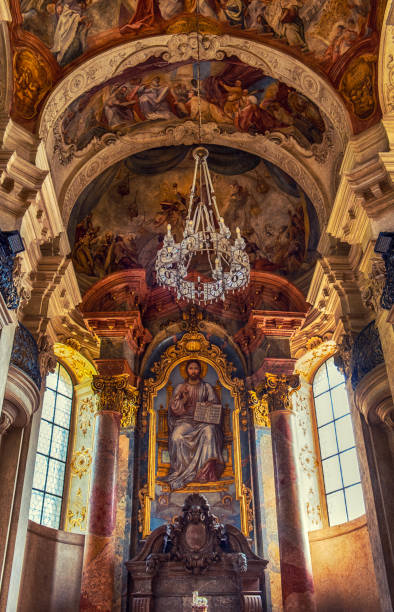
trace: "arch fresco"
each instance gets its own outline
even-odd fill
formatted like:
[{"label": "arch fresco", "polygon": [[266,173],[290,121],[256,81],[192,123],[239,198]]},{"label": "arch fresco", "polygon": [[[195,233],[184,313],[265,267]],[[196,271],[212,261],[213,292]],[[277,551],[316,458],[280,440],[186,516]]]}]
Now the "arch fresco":
[{"label": "arch fresco", "polygon": [[128,69],[82,94],[65,109],[54,125],[54,142],[53,151],[62,166],[68,165],[74,158],[84,156],[90,148],[107,144],[125,134],[138,134],[154,124],[156,129],[174,128],[180,124],[191,120],[197,122],[200,108],[203,124],[214,122],[223,133],[276,134],[279,139],[292,138],[301,150],[317,154],[327,131],[327,123],[319,109],[308,97],[258,68],[247,65],[233,55],[225,60],[205,60],[201,66],[201,101],[199,105],[197,81],[197,66],[192,60],[170,63],[162,59],[152,58],[135,67]]}]

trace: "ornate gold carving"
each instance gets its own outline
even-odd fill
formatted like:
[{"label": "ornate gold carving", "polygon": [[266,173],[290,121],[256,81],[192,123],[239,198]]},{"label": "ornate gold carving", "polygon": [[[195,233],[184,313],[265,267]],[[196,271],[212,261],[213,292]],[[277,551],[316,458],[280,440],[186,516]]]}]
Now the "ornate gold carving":
[{"label": "ornate gold carving", "polygon": [[[191,311],[187,314],[190,318],[188,325],[189,329],[177,343],[167,348],[151,369],[157,377],[145,379],[142,406],[142,430],[144,434],[148,429],[148,415],[149,421],[148,480],[147,484],[139,492],[140,507],[138,516],[140,528],[144,538],[150,534],[150,525],[151,503],[155,499],[156,491],[157,473],[156,469],[157,421],[160,417],[160,411],[155,411],[154,400],[158,393],[168,382],[171,373],[174,368],[191,358],[196,358],[200,361],[212,366],[218,374],[220,384],[229,390],[234,400],[234,409],[231,415],[232,423],[234,466],[233,464],[236,495],[236,499],[240,501],[241,529],[247,538],[253,526],[253,519],[248,518],[248,503],[245,489],[243,489],[242,477],[240,431],[241,427],[240,418],[243,408],[244,380],[231,377],[235,369],[232,363],[227,361],[226,355],[217,346],[210,344],[203,334],[196,330],[199,324],[199,313]],[[224,481],[214,485],[216,490],[227,490],[228,482]],[[163,493],[167,492],[165,484],[161,483]],[[194,351],[198,343],[199,349]],[[211,482],[207,486],[213,486]]]},{"label": "ornate gold carving", "polygon": [[249,405],[253,415],[254,427],[270,427],[270,423],[267,394],[263,394],[262,398],[258,398],[256,391],[252,390],[248,390],[249,398]]},{"label": "ornate gold carving", "polygon": [[79,407],[78,425],[84,437],[85,437],[87,433],[91,426],[91,421],[92,417],[96,412],[96,406],[93,397],[89,397],[82,400]]},{"label": "ornate gold carving", "polygon": [[87,507],[83,503],[81,499],[81,490],[79,487],[76,492],[76,498],[74,502],[73,507],[68,509],[67,516],[68,524],[73,528],[78,528],[83,531],[83,523],[85,522],[87,515]]},{"label": "ornate gold carving", "polygon": [[306,348],[308,351],[315,348],[321,344],[322,344],[323,340],[322,338],[318,336],[314,336],[314,337],[309,338],[307,342],[306,343]]},{"label": "ornate gold carving", "polygon": [[72,458],[71,463],[71,469],[72,473],[76,475],[81,479],[84,474],[88,471],[92,463],[92,459],[91,450],[86,448],[83,445],[80,450],[75,452]]},{"label": "ornate gold carving", "polygon": [[246,503],[246,507],[247,527],[248,535],[253,529],[254,518],[253,505],[253,495],[251,489],[244,484],[242,484],[242,493],[244,496]]},{"label": "ornate gold carving", "polygon": [[138,514],[138,531],[143,534],[144,530],[145,514],[146,502],[148,495],[148,486],[146,483],[138,492],[139,505]]},{"label": "ornate gold carving", "polygon": [[266,373],[266,381],[256,389],[258,396],[267,401],[269,413],[280,410],[292,410],[290,395],[292,392],[289,387],[294,391],[300,387],[299,379],[299,375],[292,375],[288,376],[284,375],[278,375]]},{"label": "ornate gold carving", "polygon": [[298,374],[302,376],[309,382],[311,382],[315,372],[322,363],[336,351],[337,347],[334,341],[329,340],[323,342],[305,354],[297,361],[295,369],[295,374]]},{"label": "ornate gold carving", "polygon": [[129,386],[125,391],[125,395],[121,411],[121,428],[135,428],[136,424],[137,415],[139,406],[139,394],[138,390],[134,388]]},{"label": "ornate gold carving", "polygon": [[16,112],[25,119],[31,119],[36,115],[39,104],[52,85],[49,66],[45,63],[38,53],[26,48],[21,48],[16,51],[14,55],[14,103]]},{"label": "ornate gold carving", "polygon": [[92,390],[99,395],[98,411],[107,410],[119,412],[121,416],[121,427],[135,427],[136,423],[136,418],[138,410],[138,402],[139,394],[137,389],[129,385],[128,386],[129,374],[122,374],[111,376],[101,376],[97,375],[93,376]]},{"label": "ornate gold carving", "polygon": [[79,353],[75,343],[70,343],[71,339],[67,339],[67,344],[57,343],[54,346],[54,351],[56,356],[65,362],[75,375],[79,383],[87,379],[90,379],[96,372],[95,367],[83,356]]}]

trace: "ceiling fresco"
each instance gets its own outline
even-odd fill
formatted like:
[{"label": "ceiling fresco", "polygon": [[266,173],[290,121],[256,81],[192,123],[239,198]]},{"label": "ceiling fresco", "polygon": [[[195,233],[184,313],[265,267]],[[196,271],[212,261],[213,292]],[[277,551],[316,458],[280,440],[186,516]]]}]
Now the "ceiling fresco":
[{"label": "ceiling fresco", "polygon": [[203,61],[200,66],[201,84],[201,101],[199,105],[197,85],[197,67],[195,63],[168,64],[162,60],[149,61],[93,89],[76,99],[59,118],[54,127],[54,151],[62,165],[67,165],[76,156],[86,155],[89,145],[108,144],[125,133],[138,132],[148,125],[166,126],[192,120],[197,121],[200,107],[203,123],[215,122],[223,132],[231,133],[235,131],[253,134],[279,134],[284,138],[293,138],[301,149],[317,152],[322,142],[327,127],[318,107],[302,94],[273,78],[265,75],[263,71],[247,66],[234,57],[226,61]]},{"label": "ceiling fresco", "polygon": [[[366,0],[199,0],[199,31],[216,34],[230,33],[268,44],[298,58],[318,72],[326,75],[340,92],[353,118],[355,131],[362,130],[373,121],[378,110],[376,95],[376,66],[379,32],[385,1]],[[78,0],[12,0],[14,17],[12,35],[18,61],[14,89],[14,111],[21,119],[30,120],[37,114],[39,106],[49,89],[62,75],[62,71],[108,47],[131,39],[163,33],[187,33],[196,31],[197,0]],[[23,88],[18,81],[30,79],[35,81],[36,91],[28,91],[27,101],[20,101]],[[42,79],[43,65],[48,75]]]},{"label": "ceiling fresco", "polygon": [[[140,268],[146,269],[148,285],[155,286],[154,271],[155,258],[169,222],[177,239],[181,238],[188,205],[188,191],[191,184],[194,165],[190,147],[182,145],[150,150],[131,156],[107,169],[88,186],[78,199],[71,215],[68,228],[73,261],[82,292],[100,278],[117,271]],[[254,155],[225,147],[210,146],[209,164],[221,213],[234,236],[237,225],[247,243],[247,249],[253,269],[280,274],[293,281],[310,271],[316,258],[316,249],[319,237],[319,225],[315,209],[298,184],[276,166]],[[205,274],[200,262],[196,262],[196,269]]]}]

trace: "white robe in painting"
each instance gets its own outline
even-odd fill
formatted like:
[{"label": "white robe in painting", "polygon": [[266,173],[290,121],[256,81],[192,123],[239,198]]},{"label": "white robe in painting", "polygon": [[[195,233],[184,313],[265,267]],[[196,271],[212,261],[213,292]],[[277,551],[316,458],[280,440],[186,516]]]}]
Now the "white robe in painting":
[{"label": "white robe in painting", "polygon": [[[172,490],[180,489],[192,481],[205,482],[219,479],[224,467],[223,452],[223,433],[220,425],[211,424],[194,421],[193,416],[197,402],[209,402],[217,404],[218,400],[214,388],[208,383],[201,380],[195,384],[184,383],[177,386],[170,404],[168,420],[169,428],[169,451],[171,466],[171,470],[167,480]],[[188,393],[188,401],[184,402],[185,393]]]}]

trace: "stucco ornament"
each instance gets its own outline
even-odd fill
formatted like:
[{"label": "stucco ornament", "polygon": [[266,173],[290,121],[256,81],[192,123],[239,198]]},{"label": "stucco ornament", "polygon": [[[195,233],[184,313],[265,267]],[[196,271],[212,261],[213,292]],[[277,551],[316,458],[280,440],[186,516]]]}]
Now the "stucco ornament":
[{"label": "stucco ornament", "polygon": [[[46,140],[57,119],[71,102],[89,89],[152,57],[161,57],[171,63],[197,58],[197,37],[185,34],[165,35],[147,38],[143,41],[130,41],[121,46],[107,51],[87,61],[64,79],[53,90],[45,106],[40,123],[39,135]],[[312,100],[328,116],[344,144],[351,132],[350,120],[340,99],[333,88],[325,80],[299,61],[276,49],[271,48],[263,44],[229,35],[217,35],[201,34],[200,57],[201,61],[219,59],[235,55],[242,61],[251,66],[263,68],[269,76],[276,78],[297,89]]]}]

